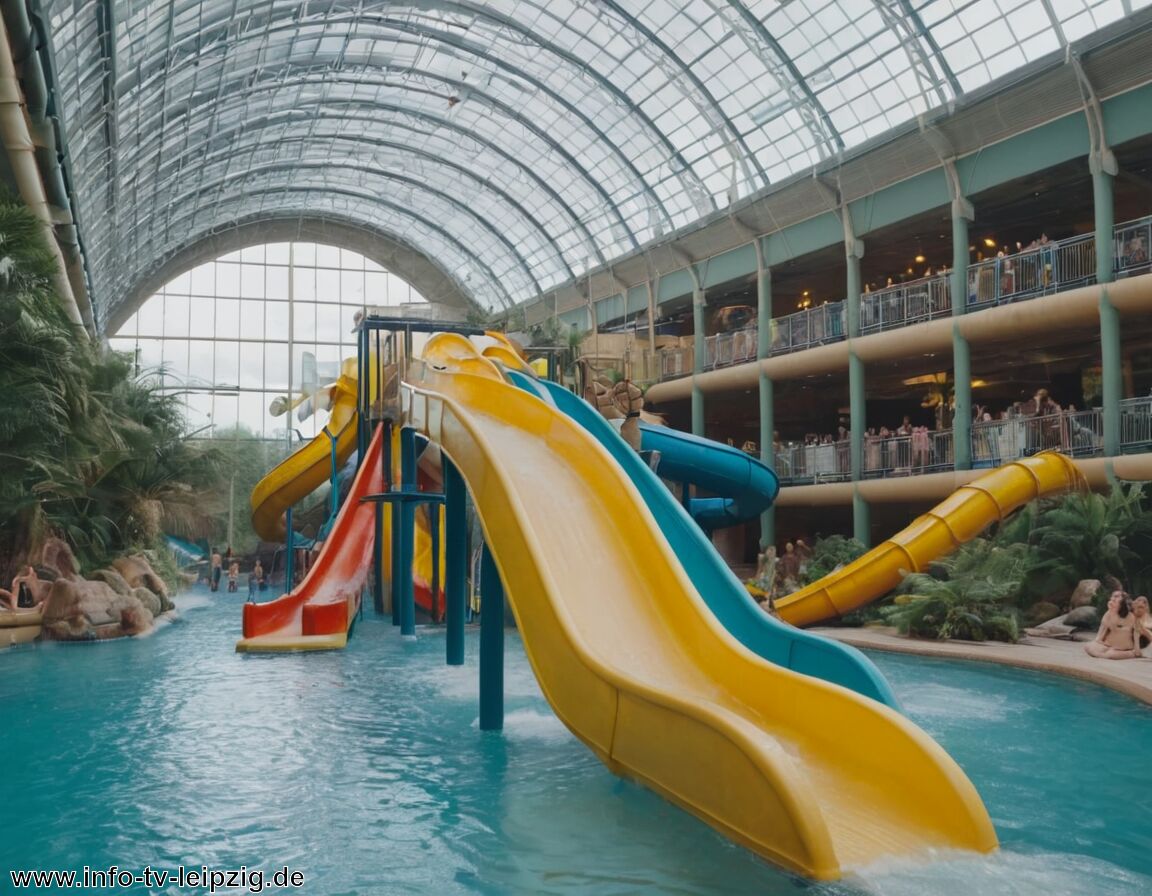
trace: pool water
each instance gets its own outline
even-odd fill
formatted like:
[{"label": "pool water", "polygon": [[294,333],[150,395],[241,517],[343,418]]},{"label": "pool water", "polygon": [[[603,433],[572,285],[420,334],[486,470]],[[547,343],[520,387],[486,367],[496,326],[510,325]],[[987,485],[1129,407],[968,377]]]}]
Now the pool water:
[{"label": "pool water", "polygon": [[[1152,708],[1101,689],[1060,678],[967,664],[874,654],[911,716],[937,738],[969,773],[988,805],[1004,846],[996,856],[941,855],[928,862],[884,862],[838,884],[814,885],[775,870],[642,788],[614,778],[556,719],[539,692],[517,637],[509,632],[504,732],[480,733],[477,726],[477,632],[469,631],[465,667],[445,667],[443,630],[421,629],[416,641],[403,641],[389,622],[366,613],[346,651],[303,656],[235,655],[241,607],[235,597],[194,592],[178,600],[183,617],[149,638],[81,646],[45,645],[0,653],[0,892],[8,892],[10,869],[200,869],[260,869],[270,893],[272,871],[286,867],[303,874],[308,896],[400,894],[789,894],[803,889],[816,896],[1152,894],[1152,812],[1148,809]],[[206,893],[208,888],[170,885],[121,892]]]}]

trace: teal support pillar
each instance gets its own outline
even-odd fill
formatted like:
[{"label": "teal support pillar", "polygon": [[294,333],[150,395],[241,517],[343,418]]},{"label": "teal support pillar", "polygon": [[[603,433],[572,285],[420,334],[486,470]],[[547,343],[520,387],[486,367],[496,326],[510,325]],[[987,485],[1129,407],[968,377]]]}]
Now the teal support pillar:
[{"label": "teal support pillar", "polygon": [[699,382],[699,376],[703,373],[706,351],[704,309],[704,291],[695,270],[689,265],[689,270],[692,274],[694,285],[692,301],[694,330],[693,375],[691,402],[692,431],[694,435],[705,437],[705,420],[704,397]]},{"label": "teal support pillar", "polygon": [[1120,403],[1122,396],[1122,358],[1120,321],[1118,312],[1108,296],[1107,284],[1114,281],[1114,211],[1113,178],[1117,171],[1116,160],[1109,150],[1096,150],[1090,156],[1090,164],[1093,180],[1097,282],[1103,285],[1099,306],[1102,377],[1103,430],[1104,452],[1106,456],[1115,456],[1120,453]]},{"label": "teal support pillar", "polygon": [[447,457],[442,455],[445,496],[445,576],[446,662],[450,665],[463,665],[465,648],[464,630],[467,597],[468,533],[466,510],[466,486],[458,469]]},{"label": "teal support pillar", "polygon": [[1110,301],[1107,284],[1101,288],[1100,307],[1100,333],[1101,351],[1104,455],[1114,457],[1120,453],[1120,404],[1122,396],[1122,368],[1121,329],[1118,311]]},{"label": "teal support pillar", "polygon": [[[758,334],[757,357],[760,361],[769,357],[771,345],[772,293],[771,271],[765,265],[762,241],[758,238],[754,240],[757,262],[757,308]],[[774,439],[774,383],[761,368],[759,374],[760,460],[771,469],[775,470]],[[761,550],[775,543],[775,505],[768,507],[761,515],[760,522],[761,526],[760,545]]]},{"label": "teal support pillar", "polygon": [[971,386],[972,377],[970,347],[960,328],[958,318],[967,311],[967,270],[969,258],[969,222],[974,216],[972,206],[967,200],[960,198],[952,201],[953,267],[950,284],[953,317],[952,338],[954,382],[953,446],[955,470],[969,470],[972,466],[972,422],[973,418]]},{"label": "teal support pillar", "polygon": [[481,562],[481,586],[482,592],[480,646],[480,715],[479,726],[482,731],[502,730],[504,717],[504,591],[497,567],[487,545],[484,546]]},{"label": "teal support pillar", "polygon": [[[402,500],[398,502],[400,531],[398,542],[398,554],[393,559],[394,578],[398,584],[399,620],[402,637],[415,637],[415,607],[414,584],[412,573],[414,548],[415,503],[409,500]],[[406,493],[416,491],[416,461],[415,430],[405,426],[401,431],[401,488]]]},{"label": "teal support pillar", "polygon": [[1115,158],[1109,150],[1093,152],[1090,157],[1090,165],[1093,182],[1096,263],[1097,283],[1111,283],[1114,279],[1114,208],[1113,179],[1118,170]]},{"label": "teal support pillar", "polygon": [[286,512],[286,555],[285,570],[284,593],[286,594],[292,591],[294,574],[294,559],[295,547],[292,515],[293,516],[292,508],[290,506]]},{"label": "teal support pillar", "polygon": [[853,524],[854,536],[866,546],[870,546],[870,519],[867,502],[860,496],[858,484],[862,476],[863,449],[866,426],[866,399],[864,363],[857,354],[852,341],[860,337],[861,268],[860,262],[864,252],[863,242],[851,234],[849,224],[846,220],[845,224],[846,260],[846,289],[847,323],[849,346],[850,461],[851,478],[854,484],[853,501]]}]

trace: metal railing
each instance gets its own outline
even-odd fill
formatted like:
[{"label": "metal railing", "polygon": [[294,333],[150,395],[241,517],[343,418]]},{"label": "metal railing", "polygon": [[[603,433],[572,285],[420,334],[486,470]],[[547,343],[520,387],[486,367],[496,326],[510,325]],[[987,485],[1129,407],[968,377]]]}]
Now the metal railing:
[{"label": "metal railing", "polygon": [[861,334],[869,333],[902,327],[910,324],[951,314],[951,295],[950,274],[944,273],[861,295]]},{"label": "metal railing", "polygon": [[[1093,283],[1096,277],[1095,235],[1084,234],[969,265],[967,272],[967,308],[975,310],[1029,299]],[[944,273],[861,295],[861,330],[863,334],[892,330],[951,313],[951,275]],[[845,301],[829,303],[771,320],[770,355],[793,352],[844,339],[846,329]],[[1115,272],[1121,277],[1152,270],[1152,216],[1114,226]],[[708,370],[756,360],[757,328],[753,326],[707,338],[704,369]],[[661,350],[660,375],[664,381],[693,373],[691,348]]]},{"label": "metal railing", "polygon": [[[1045,450],[1055,450],[1079,458],[1104,456],[1103,411],[1097,408],[1081,411],[1068,411],[1040,417],[1023,417],[973,422],[971,434],[971,456],[973,469],[989,468]],[[953,430],[931,431],[919,426],[909,435],[880,436],[870,433],[865,436],[861,468],[863,478],[890,478],[950,470],[954,464]],[[776,471],[784,486],[848,480],[851,472],[849,440],[811,444],[780,444],[775,451]],[[1152,397],[1122,399],[1120,410],[1120,453],[1152,452]]]},{"label": "metal railing", "polygon": [[1129,275],[1149,271],[1152,267],[1149,254],[1152,247],[1152,217],[1150,217],[1118,225],[1115,229],[1115,242],[1116,270],[1117,274]]}]

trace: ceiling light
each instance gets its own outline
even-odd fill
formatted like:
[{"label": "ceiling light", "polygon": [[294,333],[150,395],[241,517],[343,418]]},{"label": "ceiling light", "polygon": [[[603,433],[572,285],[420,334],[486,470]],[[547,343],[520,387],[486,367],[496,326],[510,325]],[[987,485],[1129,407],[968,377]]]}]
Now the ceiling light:
[{"label": "ceiling light", "polygon": [[997,244],[995,240],[990,237],[986,237],[983,241],[984,246],[991,248],[995,248]]},{"label": "ceiling light", "polygon": [[913,259],[917,263],[922,263],[926,261],[925,255],[919,254]]}]

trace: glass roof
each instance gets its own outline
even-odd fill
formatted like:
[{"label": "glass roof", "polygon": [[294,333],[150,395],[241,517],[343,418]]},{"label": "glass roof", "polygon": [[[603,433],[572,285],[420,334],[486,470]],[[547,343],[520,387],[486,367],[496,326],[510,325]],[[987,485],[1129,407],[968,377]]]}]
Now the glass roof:
[{"label": "glass roof", "polygon": [[252,216],[333,218],[376,229],[423,253],[483,307],[497,308],[531,297],[951,101],[1122,17],[1152,0],[542,0],[376,2],[339,0],[43,0],[51,31],[57,106],[100,321],[139,279],[181,250]]}]

